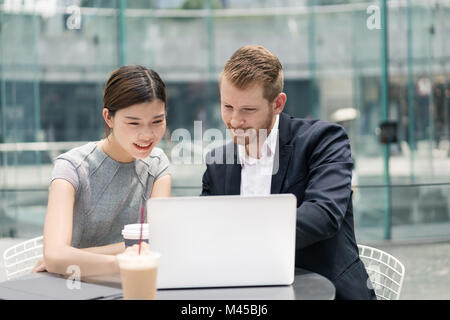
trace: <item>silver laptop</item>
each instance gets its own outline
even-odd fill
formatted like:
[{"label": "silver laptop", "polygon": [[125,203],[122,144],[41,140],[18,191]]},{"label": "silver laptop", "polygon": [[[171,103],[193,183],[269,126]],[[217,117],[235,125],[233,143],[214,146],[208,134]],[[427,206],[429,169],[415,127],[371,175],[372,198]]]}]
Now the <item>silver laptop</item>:
[{"label": "silver laptop", "polygon": [[149,240],[151,249],[161,253],[157,284],[158,289],[172,288],[224,287],[245,286],[288,285],[293,283],[295,270],[296,197],[291,194],[264,196],[228,196],[153,198],[147,202],[149,229]]}]

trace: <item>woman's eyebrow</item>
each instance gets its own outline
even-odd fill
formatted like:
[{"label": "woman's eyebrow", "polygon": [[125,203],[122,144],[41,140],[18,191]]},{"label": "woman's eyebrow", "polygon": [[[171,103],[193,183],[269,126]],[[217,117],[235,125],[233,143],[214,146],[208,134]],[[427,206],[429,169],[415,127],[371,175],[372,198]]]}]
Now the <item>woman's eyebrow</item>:
[{"label": "woman's eyebrow", "polygon": [[131,116],[126,116],[124,117],[130,119],[135,120],[140,120],[140,118]]},{"label": "woman's eyebrow", "polygon": [[154,117],[153,118],[153,119],[162,118],[165,116],[165,113],[163,113]]},{"label": "woman's eyebrow", "polygon": [[[125,116],[125,118],[133,120],[141,120],[141,118],[132,116]],[[156,116],[153,117],[153,119],[163,118],[166,115],[163,113],[161,114],[160,114]]]}]

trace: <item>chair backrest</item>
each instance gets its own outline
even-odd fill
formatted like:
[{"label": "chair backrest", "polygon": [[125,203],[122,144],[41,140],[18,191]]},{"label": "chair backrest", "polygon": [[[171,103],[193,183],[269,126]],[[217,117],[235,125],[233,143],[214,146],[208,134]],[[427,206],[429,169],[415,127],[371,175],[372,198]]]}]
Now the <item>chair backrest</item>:
[{"label": "chair backrest", "polygon": [[35,265],[39,259],[43,258],[43,235],[20,243],[9,248],[5,250],[3,255],[4,265],[6,273],[6,277],[8,280],[22,275],[30,273],[32,269]]},{"label": "chair backrest", "polygon": [[358,245],[359,255],[365,266],[371,282],[370,285],[374,290],[378,300],[397,300],[399,299],[404,279],[405,269],[402,263],[397,259],[391,255],[381,250],[371,247],[362,245]]}]

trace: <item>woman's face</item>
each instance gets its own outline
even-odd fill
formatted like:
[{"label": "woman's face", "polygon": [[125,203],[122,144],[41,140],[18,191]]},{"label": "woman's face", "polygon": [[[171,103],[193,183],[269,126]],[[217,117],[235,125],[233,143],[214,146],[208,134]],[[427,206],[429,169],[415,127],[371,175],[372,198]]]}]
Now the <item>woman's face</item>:
[{"label": "woman's face", "polygon": [[116,111],[114,116],[105,119],[112,130],[111,134],[114,141],[114,145],[123,150],[117,150],[122,154],[123,158],[128,158],[130,162],[136,159],[142,159],[148,157],[154,146],[157,145],[165,133],[166,127],[165,104],[157,98],[153,102],[149,102],[132,105],[132,106]]}]

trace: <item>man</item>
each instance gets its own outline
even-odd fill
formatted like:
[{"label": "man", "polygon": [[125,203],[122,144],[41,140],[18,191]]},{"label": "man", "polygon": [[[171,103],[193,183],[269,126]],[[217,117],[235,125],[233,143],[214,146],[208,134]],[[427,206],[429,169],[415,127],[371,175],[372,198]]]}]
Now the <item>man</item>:
[{"label": "man", "polygon": [[202,195],[263,195],[285,193],[292,193],[297,197],[296,266],[321,274],[331,280],[336,288],[336,299],[375,299],[374,291],[368,288],[368,275],[358,253],[354,232],[351,191],[352,163],[349,139],[341,126],[323,121],[298,119],[282,113],[287,97],[283,91],[283,71],[278,58],[262,46],[246,46],[237,50],[227,62],[219,80],[222,118],[233,139],[231,143],[208,153],[206,160],[207,168],[204,174]]}]

